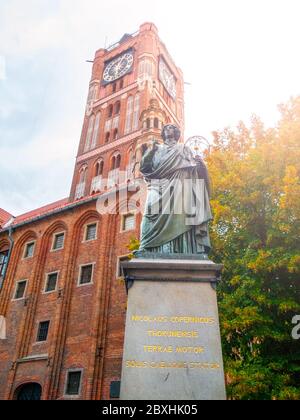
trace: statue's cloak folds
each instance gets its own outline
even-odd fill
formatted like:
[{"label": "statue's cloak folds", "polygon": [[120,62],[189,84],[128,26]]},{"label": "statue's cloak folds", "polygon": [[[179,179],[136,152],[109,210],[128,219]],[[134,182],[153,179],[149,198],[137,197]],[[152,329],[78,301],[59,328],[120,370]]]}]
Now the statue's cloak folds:
[{"label": "statue's cloak folds", "polygon": [[[187,246],[188,252],[198,253],[196,248],[210,248],[210,244],[208,232],[208,223],[212,218],[209,200],[209,183],[207,170],[204,162],[196,162],[191,153],[181,143],[174,146],[160,145],[155,153],[147,152],[141,161],[141,170],[148,184],[148,195],[142,227],[141,244],[140,250],[158,248],[173,241],[177,242],[179,248],[186,247],[183,243],[193,241],[194,243]],[[181,248],[178,252],[185,252]]]}]

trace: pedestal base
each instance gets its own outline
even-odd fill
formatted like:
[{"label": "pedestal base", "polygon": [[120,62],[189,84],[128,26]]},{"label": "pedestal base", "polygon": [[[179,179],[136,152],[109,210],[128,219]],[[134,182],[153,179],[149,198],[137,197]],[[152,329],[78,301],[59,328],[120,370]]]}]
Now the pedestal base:
[{"label": "pedestal base", "polygon": [[136,259],[122,264],[127,281],[128,289],[128,303],[121,389],[121,400],[226,400],[224,375],[216,293],[216,286],[222,267],[209,261],[185,260],[172,260]]}]

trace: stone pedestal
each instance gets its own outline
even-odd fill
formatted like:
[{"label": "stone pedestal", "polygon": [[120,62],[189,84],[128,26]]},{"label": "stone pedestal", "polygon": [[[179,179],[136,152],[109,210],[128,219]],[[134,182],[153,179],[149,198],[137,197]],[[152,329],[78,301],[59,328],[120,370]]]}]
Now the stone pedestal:
[{"label": "stone pedestal", "polygon": [[140,258],[122,264],[128,289],[128,302],[123,363],[121,389],[121,400],[222,400],[226,399],[216,289],[222,267],[207,260],[184,260],[144,259]]}]

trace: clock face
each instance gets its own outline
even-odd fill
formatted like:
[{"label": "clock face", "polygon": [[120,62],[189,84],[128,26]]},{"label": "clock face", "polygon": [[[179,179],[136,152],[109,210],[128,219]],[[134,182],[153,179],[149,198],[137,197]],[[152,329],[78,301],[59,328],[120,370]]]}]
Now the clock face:
[{"label": "clock face", "polygon": [[164,60],[161,57],[159,65],[159,75],[160,79],[167,91],[174,100],[176,97],[176,81],[175,77],[168,67]]},{"label": "clock face", "polygon": [[113,60],[109,63],[107,65],[104,70],[103,78],[104,82],[109,83],[114,81],[120,78],[126,74],[130,71],[133,65],[134,57],[133,59],[133,55],[130,51],[126,53]]}]

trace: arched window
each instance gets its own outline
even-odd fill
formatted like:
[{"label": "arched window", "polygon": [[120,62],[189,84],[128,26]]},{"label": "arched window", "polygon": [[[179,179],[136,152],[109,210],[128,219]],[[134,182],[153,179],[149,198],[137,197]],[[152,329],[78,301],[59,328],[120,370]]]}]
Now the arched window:
[{"label": "arched window", "polygon": [[127,102],[126,118],[125,129],[125,134],[127,134],[131,132],[132,124],[133,106],[133,96],[129,96]]},{"label": "arched window", "polygon": [[100,117],[101,115],[99,111],[98,113],[95,120],[94,126],[92,139],[91,146],[90,148],[93,149],[96,147],[98,137],[100,122]]},{"label": "arched window", "polygon": [[80,169],[79,174],[79,184],[81,184],[85,183],[87,174],[87,166],[84,166]]},{"label": "arched window", "polygon": [[117,90],[117,83],[115,83],[117,82],[113,83],[112,87],[112,91],[114,94]]},{"label": "arched window", "polygon": [[120,113],[121,107],[121,103],[119,100],[117,103],[116,101],[115,108],[115,115],[119,115]]},{"label": "arched window", "polygon": [[113,105],[110,105],[108,109],[108,118],[111,118],[113,115]]},{"label": "arched window", "polygon": [[90,118],[88,128],[86,137],[85,146],[84,150],[85,152],[89,150],[90,148],[91,141],[93,133],[94,124],[95,120],[95,116],[93,114]]},{"label": "arched window", "polygon": [[130,148],[127,154],[127,165],[131,165],[134,161],[134,153],[132,148]]},{"label": "arched window", "polygon": [[95,177],[102,176],[103,174],[104,165],[104,161],[102,160],[100,161],[98,161],[95,166]]},{"label": "arched window", "polygon": [[39,384],[35,383],[28,383],[21,386],[16,390],[14,398],[16,400],[31,400],[36,401],[41,400],[42,391],[42,387]]},{"label": "arched window", "polygon": [[139,65],[139,76],[149,76],[149,77],[153,76],[153,64],[152,60],[145,58],[143,59],[142,59]]},{"label": "arched window", "polygon": [[139,125],[140,107],[140,93],[136,94],[134,102],[134,107],[133,124],[133,131],[135,131],[138,129]]},{"label": "arched window", "polygon": [[116,168],[116,156],[114,156],[112,157],[111,166],[111,170],[117,169]]},{"label": "arched window", "polygon": [[110,141],[110,132],[107,132],[105,136],[105,141],[106,143]]},{"label": "arched window", "polygon": [[124,80],[122,80],[124,79],[120,80],[119,88],[120,90],[123,89],[124,85]]},{"label": "arched window", "polygon": [[152,128],[151,127],[151,122],[150,118],[147,118],[146,123],[147,130],[148,129]]},{"label": "arched window", "polygon": [[[0,278],[5,276],[4,275],[6,270],[6,268],[8,261],[9,250],[5,248],[0,250]],[[0,288],[1,286],[1,278],[0,280]]]},{"label": "arched window", "polygon": [[118,129],[115,129],[113,135],[113,140],[117,140],[118,138]]},{"label": "arched window", "polygon": [[158,129],[159,127],[159,120],[160,119],[156,118],[154,120],[154,128]]},{"label": "arched window", "polygon": [[116,169],[119,169],[121,165],[121,155],[119,154],[116,158]]},{"label": "arched window", "polygon": [[145,65],[145,61],[146,60],[142,59],[139,65],[139,72],[138,70],[139,76],[142,76],[144,73]]},{"label": "arched window", "polygon": [[132,148],[130,148],[127,154],[127,165],[126,169],[127,173],[127,180],[129,180],[133,178],[133,173],[135,165],[135,158],[134,153]]},{"label": "arched window", "polygon": [[118,152],[114,154],[111,160],[111,170],[115,170],[120,168],[121,164],[121,157],[120,152],[119,154]]}]

